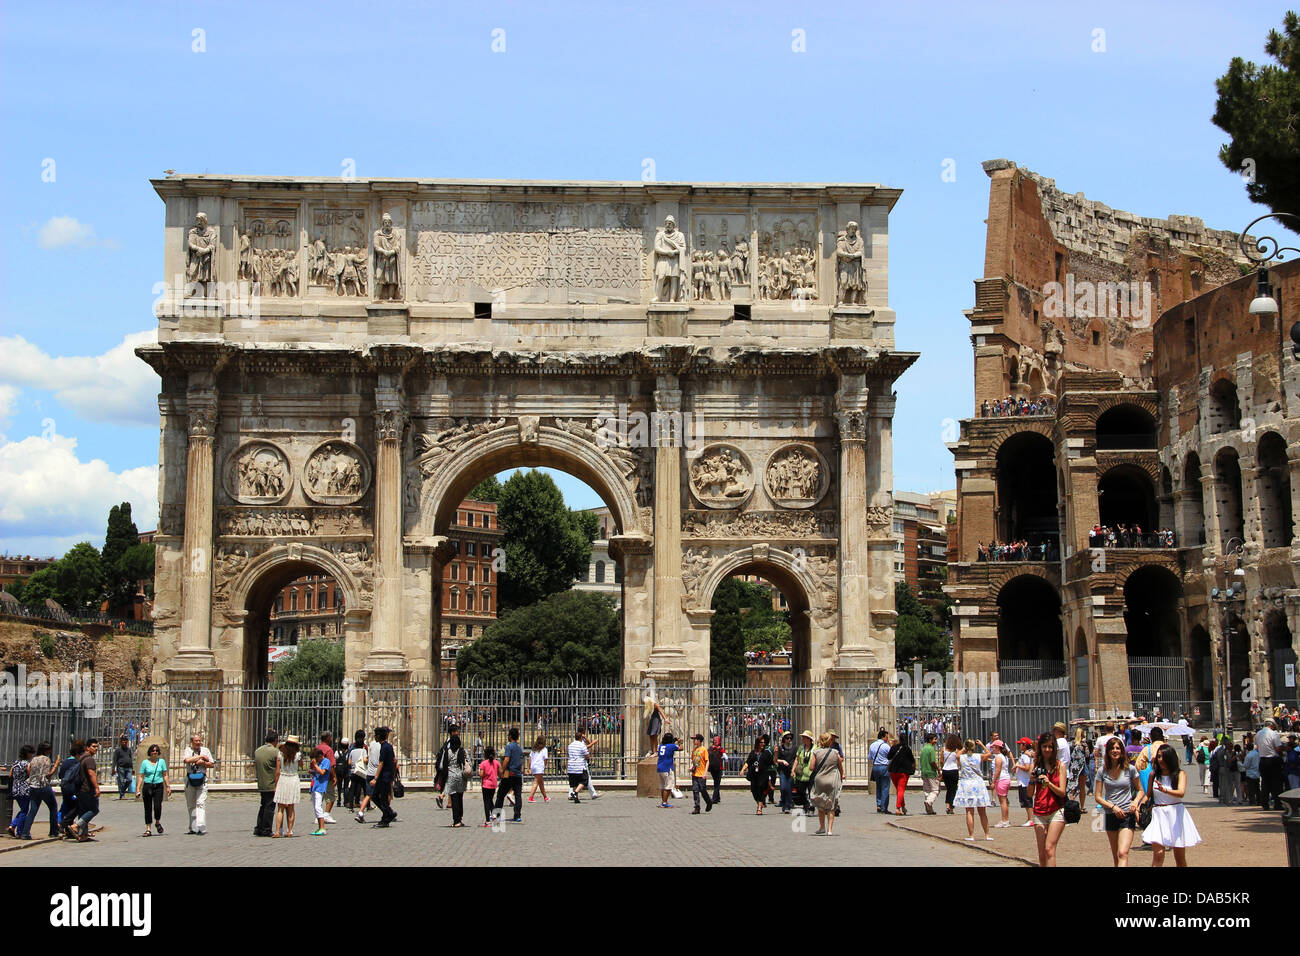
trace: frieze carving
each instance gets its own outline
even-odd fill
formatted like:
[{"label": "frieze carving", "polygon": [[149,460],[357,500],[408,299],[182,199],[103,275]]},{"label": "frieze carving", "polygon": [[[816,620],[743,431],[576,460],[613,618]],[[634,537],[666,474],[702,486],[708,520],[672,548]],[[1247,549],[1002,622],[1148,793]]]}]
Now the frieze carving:
[{"label": "frieze carving", "polygon": [[344,535],[368,532],[365,516],[361,511],[337,508],[270,510],[243,509],[222,509],[218,514],[219,534],[226,536],[268,536],[275,537]]},{"label": "frieze carving", "polygon": [[367,211],[359,207],[347,208],[315,207],[309,212],[313,235],[307,246],[308,284],[338,296],[363,297],[368,295],[368,261],[366,225]]},{"label": "frieze carving", "polygon": [[872,506],[867,509],[866,521],[869,532],[887,532],[892,533],[893,525],[893,509],[885,506]]},{"label": "frieze carving", "polygon": [[759,234],[757,278],[759,298],[769,300],[814,300],[818,298],[817,277],[816,228],[812,217],[803,215],[766,217]]},{"label": "frieze carving", "polygon": [[230,584],[249,561],[249,554],[247,550],[242,548],[227,550],[223,548],[217,551],[214,563],[214,576],[213,603],[222,604],[228,602]]},{"label": "frieze carving", "polygon": [[796,512],[746,511],[686,511],[683,517],[683,535],[692,538],[754,538],[803,540],[809,538],[836,538],[838,531],[835,512],[800,511]]},{"label": "frieze carving", "polygon": [[701,584],[706,577],[713,562],[712,549],[705,547],[688,547],[683,554],[682,561],[681,579],[683,588],[682,605],[684,610],[697,604]]},{"label": "frieze carving", "polygon": [[750,284],[750,216],[746,213],[712,214],[694,217],[691,265],[692,296],[698,300],[730,300],[734,291],[748,291]]},{"label": "frieze carving", "polygon": [[837,237],[836,256],[837,304],[850,305],[864,305],[867,290],[865,246],[857,222],[850,221]]},{"label": "frieze carving", "polygon": [[801,444],[790,444],[778,449],[769,459],[765,473],[765,487],[769,496],[775,503],[792,508],[811,508],[824,496],[829,486],[830,478],[829,468],[824,459],[815,447]]},{"label": "frieze carving", "polygon": [[532,415],[524,415],[519,416],[518,423],[520,442],[524,444],[537,444],[539,440],[539,430],[540,420],[538,416]]},{"label": "frieze carving", "polygon": [[227,459],[224,471],[224,482],[227,493],[233,500],[246,504],[272,504],[285,500],[292,488],[291,468],[286,454],[275,444],[264,440],[253,440],[241,445]]},{"label": "frieze carving", "polygon": [[748,459],[740,449],[730,445],[720,444],[707,447],[690,466],[689,475],[691,490],[696,499],[709,508],[739,508],[752,494],[754,482],[753,470]]},{"label": "frieze carving", "polygon": [[437,469],[444,457],[466,443],[507,425],[506,418],[476,422],[462,418],[453,422],[449,420],[436,431],[421,433],[418,437],[419,466],[422,474],[427,478]]},{"label": "frieze carving", "polygon": [[296,209],[249,208],[244,211],[244,228],[238,240],[237,277],[256,283],[259,294],[273,297],[296,296],[299,291],[298,227]]},{"label": "frieze carving", "polygon": [[815,586],[815,592],[811,597],[810,615],[822,627],[831,627],[838,612],[839,583],[838,578],[838,563],[835,558],[826,554],[814,552],[805,558],[807,571],[813,579]]},{"label": "frieze carving", "polygon": [[609,426],[609,419],[601,416],[590,420],[568,419],[555,419],[555,426],[568,433],[592,443],[608,458],[614,462],[624,480],[630,484],[639,506],[648,508],[653,502],[653,484],[654,464],[652,455],[620,443],[620,436],[617,430]]},{"label": "frieze carving", "polygon": [[319,504],[345,505],[355,503],[364,495],[369,486],[371,474],[369,462],[360,449],[350,443],[339,440],[330,440],[317,447],[308,458],[303,471],[302,486],[307,497]]},{"label": "frieze carving", "polygon": [[351,573],[362,591],[373,591],[374,580],[371,549],[366,543],[350,542],[345,543],[334,542],[325,546]]}]

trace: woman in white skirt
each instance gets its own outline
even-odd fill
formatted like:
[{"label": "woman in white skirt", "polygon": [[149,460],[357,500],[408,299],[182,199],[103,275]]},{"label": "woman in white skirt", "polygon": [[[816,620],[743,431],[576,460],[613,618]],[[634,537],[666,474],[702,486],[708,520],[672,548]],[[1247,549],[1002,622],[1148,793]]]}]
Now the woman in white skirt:
[{"label": "woman in white skirt", "polygon": [[297,736],[289,735],[281,748],[277,758],[276,777],[273,800],[276,805],[274,837],[280,837],[282,819],[287,825],[286,837],[293,837],[296,805],[300,798],[301,788],[299,777],[300,742]]},{"label": "woman in white skirt", "polygon": [[959,781],[952,805],[965,808],[968,832],[967,843],[975,840],[974,819],[977,810],[986,842],[991,840],[987,811],[990,804],[989,794],[982,775],[982,764],[991,760],[993,756],[979,740],[967,739],[964,744],[964,750],[959,759]]},{"label": "woman in white skirt", "polygon": [[1166,848],[1172,849],[1177,867],[1186,867],[1186,849],[1202,842],[1191,816],[1183,803],[1187,785],[1187,773],[1180,769],[1177,753],[1166,743],[1157,750],[1148,784],[1147,797],[1153,801],[1151,824],[1142,832],[1143,842],[1152,846],[1153,854],[1152,866],[1163,866]]}]

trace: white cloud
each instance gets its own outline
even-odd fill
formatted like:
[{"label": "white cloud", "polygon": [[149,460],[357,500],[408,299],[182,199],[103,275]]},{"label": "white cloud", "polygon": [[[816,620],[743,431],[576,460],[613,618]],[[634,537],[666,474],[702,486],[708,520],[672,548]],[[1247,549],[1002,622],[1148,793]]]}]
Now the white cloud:
[{"label": "white cloud", "polygon": [[76,455],[76,438],[56,436],[51,440],[35,436],[0,446],[0,550],[58,557],[73,543],[86,539],[101,548],[110,507],[127,500],[132,504],[132,519],[141,531],[157,527],[158,466],[145,466],[114,473],[102,459],[81,462]]},{"label": "white cloud", "polygon": [[54,249],[70,246],[92,247],[97,246],[112,248],[116,247],[116,243],[112,240],[96,238],[94,227],[71,216],[57,216],[51,218],[39,227],[37,234],[38,245],[44,249]]},{"label": "white cloud", "polygon": [[0,365],[0,428],[5,418],[5,394],[11,396],[8,410],[12,413],[13,385],[53,391],[58,402],[84,419],[121,425],[141,425],[153,427],[158,426],[157,397],[160,384],[156,373],[133,353],[138,345],[156,341],[156,330],[128,334],[121,343],[98,356],[52,356],[20,336],[0,337],[0,353],[5,359]]},{"label": "white cloud", "polygon": [[0,443],[6,441],[4,431],[11,422],[17,403],[18,389],[14,386],[6,384],[0,384]]}]

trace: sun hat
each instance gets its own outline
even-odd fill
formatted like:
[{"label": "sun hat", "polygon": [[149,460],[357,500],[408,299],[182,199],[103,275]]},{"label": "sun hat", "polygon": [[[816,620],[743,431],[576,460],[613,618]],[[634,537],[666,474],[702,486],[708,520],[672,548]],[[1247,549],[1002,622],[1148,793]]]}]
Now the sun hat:
[{"label": "sun hat", "polygon": [[1032,746],[1034,742],[1031,738],[1027,737],[1022,737],[1018,740],[1018,744],[1024,745],[1028,745]]},{"label": "sun hat", "polygon": [[800,734],[800,738],[806,738],[810,740],[814,740],[816,739],[811,731],[806,730]]}]

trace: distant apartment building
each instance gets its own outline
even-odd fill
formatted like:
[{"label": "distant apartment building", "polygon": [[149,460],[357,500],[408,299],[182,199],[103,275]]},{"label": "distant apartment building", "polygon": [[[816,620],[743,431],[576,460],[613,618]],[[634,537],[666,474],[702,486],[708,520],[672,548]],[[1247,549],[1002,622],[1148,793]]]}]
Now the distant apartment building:
[{"label": "distant apartment building", "polygon": [[493,563],[500,547],[501,531],[495,503],[466,499],[459,507],[448,537],[454,554],[444,565],[440,599],[441,646],[444,662],[453,662],[459,649],[483,634],[484,629],[496,619],[498,607],[497,575],[501,562]]},{"label": "distant apartment building", "polygon": [[905,580],[920,602],[931,607],[938,607],[943,601],[942,589],[945,582],[948,541],[948,515],[954,512],[956,495],[954,490],[924,494],[901,491],[895,492],[894,521],[893,529],[895,541],[894,571],[896,579]]},{"label": "distant apartment building", "polygon": [[0,590],[10,591],[16,582],[25,582],[32,574],[53,564],[56,559],[52,558],[38,558],[28,555],[21,556],[0,556]]}]

